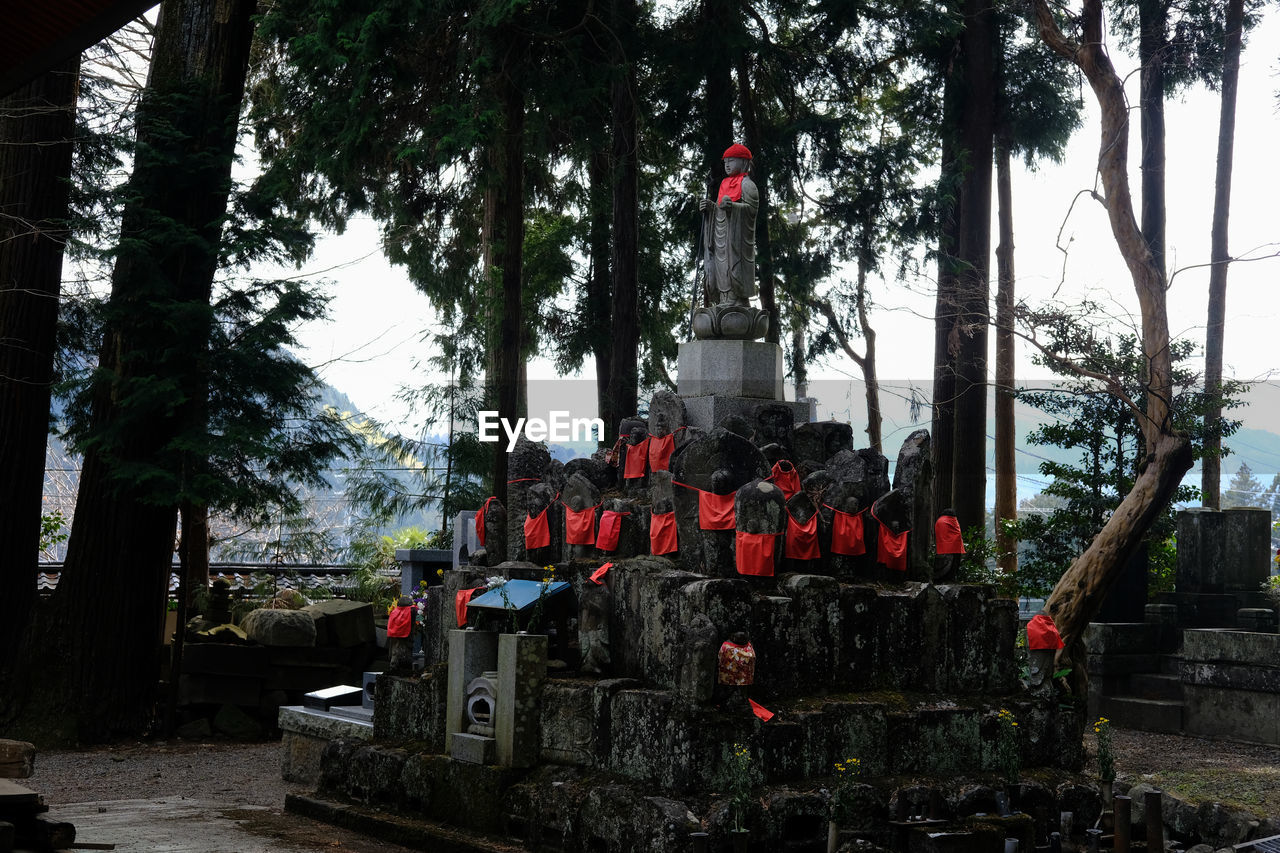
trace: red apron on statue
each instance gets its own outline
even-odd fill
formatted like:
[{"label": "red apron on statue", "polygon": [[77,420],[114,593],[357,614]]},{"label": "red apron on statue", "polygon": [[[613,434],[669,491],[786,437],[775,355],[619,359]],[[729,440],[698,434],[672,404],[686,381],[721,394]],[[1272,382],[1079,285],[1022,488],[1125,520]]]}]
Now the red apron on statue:
[{"label": "red apron on statue", "polygon": [[955,516],[943,515],[938,518],[935,523],[935,531],[936,553],[940,555],[961,554],[966,553],[958,520]]},{"label": "red apron on statue", "polygon": [[596,507],[591,507],[581,510],[575,510],[565,505],[566,543],[572,545],[593,545],[595,541],[594,519]]},{"label": "red apron on statue", "polygon": [[862,513],[852,514],[841,511],[828,506],[833,511],[832,533],[830,550],[833,555],[854,556],[860,556],[866,553],[864,529],[864,522]]},{"label": "red apron on statue", "polygon": [[641,478],[645,476],[645,468],[650,438],[646,438],[638,444],[626,446],[626,453],[624,469],[624,479],[630,479]]},{"label": "red apron on statue", "polygon": [[410,636],[414,615],[416,610],[416,606],[397,606],[392,609],[388,617],[387,630],[387,636],[393,638],[405,638]]},{"label": "red apron on statue", "polygon": [[650,553],[654,555],[663,555],[677,551],[677,529],[674,510],[666,513],[658,514],[651,514],[650,539],[651,548]]},{"label": "red apron on statue", "polygon": [[475,516],[475,528],[478,542],[481,547],[485,546],[485,532],[484,527],[487,511],[489,504],[496,500],[496,496],[491,496],[485,502]]},{"label": "red apron on statue", "polygon": [[790,500],[801,489],[799,476],[792,463],[786,460],[781,460],[774,464],[768,479],[782,490],[786,499]]},{"label": "red apron on statue", "polygon": [[821,556],[817,537],[818,525],[818,518],[816,513],[803,525],[797,522],[788,509],[787,514],[787,526],[784,556],[791,559],[807,560],[820,559]]},{"label": "red apron on statue", "polygon": [[1064,648],[1064,643],[1051,617],[1043,612],[1032,617],[1026,628],[1029,650],[1054,650]]},{"label": "red apron on statue", "polygon": [[734,500],[736,494],[719,495],[709,492],[699,490],[699,525],[702,530],[734,530],[735,523]]},{"label": "red apron on statue", "polygon": [[886,524],[880,521],[877,551],[877,561],[894,570],[905,571],[907,567],[907,541],[909,529],[895,535]]},{"label": "red apron on statue", "polygon": [[674,451],[675,435],[673,433],[666,436],[651,436],[649,440],[648,453],[648,462],[650,471],[668,471],[671,457]]},{"label": "red apron on statue", "polygon": [[550,538],[549,521],[547,515],[550,505],[536,516],[527,515],[523,525],[526,549],[531,550],[550,546]]},{"label": "red apron on statue", "polygon": [[736,531],[735,557],[738,574],[753,576],[774,576],[774,557],[777,534],[762,534]]},{"label": "red apron on statue", "polygon": [[599,529],[595,544],[598,549],[606,551],[614,551],[618,546],[622,514],[616,511],[604,511],[601,515]]},{"label": "red apron on statue", "polygon": [[731,202],[740,202],[742,199],[742,191],[741,187],[746,174],[741,173],[736,175],[726,177],[722,179],[717,197],[715,201],[718,205],[727,195]]},{"label": "red apron on statue", "polygon": [[484,586],[471,589],[459,590],[455,596],[455,614],[458,628],[464,628],[467,622],[467,606],[470,600],[478,594],[484,591]]}]

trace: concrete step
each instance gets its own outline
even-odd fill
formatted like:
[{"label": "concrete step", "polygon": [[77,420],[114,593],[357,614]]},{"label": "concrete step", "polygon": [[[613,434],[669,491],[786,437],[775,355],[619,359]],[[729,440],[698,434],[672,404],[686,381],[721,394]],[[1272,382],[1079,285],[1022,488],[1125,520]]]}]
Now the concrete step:
[{"label": "concrete step", "polygon": [[1130,676],[1128,693],[1136,698],[1159,700],[1167,700],[1181,702],[1183,698],[1182,680],[1180,676],[1160,673],[1135,673]]},{"label": "concrete step", "polygon": [[1099,715],[1108,718],[1114,726],[1153,732],[1181,733],[1184,710],[1183,703],[1178,701],[1136,698],[1132,696],[1099,696],[1098,707]]}]

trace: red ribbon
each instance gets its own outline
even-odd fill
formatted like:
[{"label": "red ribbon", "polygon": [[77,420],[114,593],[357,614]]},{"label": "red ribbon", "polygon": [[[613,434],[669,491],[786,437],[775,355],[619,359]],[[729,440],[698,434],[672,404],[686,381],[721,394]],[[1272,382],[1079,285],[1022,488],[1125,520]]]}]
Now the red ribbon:
[{"label": "red ribbon", "polygon": [[961,531],[958,520],[955,516],[945,515],[939,517],[935,523],[936,554],[940,555],[955,554],[962,554],[966,553]]},{"label": "red ribbon", "polygon": [[650,535],[651,555],[664,555],[678,550],[677,537],[677,529],[674,511],[651,515]]},{"label": "red ribbon", "polygon": [[493,501],[497,500],[496,496],[491,496],[485,502],[475,516],[475,528],[478,542],[481,547],[485,546],[485,534],[484,525],[488,507]]},{"label": "red ribbon", "polygon": [[648,462],[650,471],[668,471],[670,460],[674,450],[675,436],[674,433],[664,436],[653,436],[649,439],[648,454]]},{"label": "red ribbon", "polygon": [[526,549],[531,550],[549,546],[551,540],[547,513],[549,506],[536,516],[527,515],[523,525]]},{"label": "red ribbon", "polygon": [[748,698],[748,702],[754,715],[764,722],[768,722],[776,715],[755,701]]},{"label": "red ribbon", "polygon": [[854,514],[844,512],[828,505],[824,505],[833,512],[832,534],[830,550],[833,555],[854,556],[860,556],[866,553],[864,529],[864,521],[861,512]]},{"label": "red ribbon", "polygon": [[572,545],[592,545],[595,540],[594,520],[596,507],[591,507],[581,510],[575,510],[565,504],[566,536],[566,543]]},{"label": "red ribbon", "polygon": [[716,200],[717,205],[727,194],[732,202],[740,202],[742,198],[742,191],[741,187],[743,180],[746,176],[744,172],[736,175],[725,177],[721,182]]},{"label": "red ribbon", "polygon": [[871,516],[878,522],[879,530],[877,548],[877,560],[891,570],[905,571],[907,567],[906,553],[909,529],[897,534],[892,533],[888,525],[880,521],[872,509]]},{"label": "red ribbon", "polygon": [[601,578],[610,571],[613,565],[611,562],[602,565],[589,576],[589,580],[599,585],[602,584]]},{"label": "red ribbon", "polygon": [[736,494],[719,495],[714,493],[698,490],[699,498],[699,518],[700,528],[704,530],[732,530],[735,526],[734,499]]},{"label": "red ribbon", "polygon": [[1054,650],[1064,648],[1064,643],[1051,617],[1042,613],[1032,617],[1026,628],[1029,650]]},{"label": "red ribbon", "polygon": [[600,550],[609,551],[617,550],[619,540],[622,514],[616,511],[606,510],[601,515],[599,529],[595,544]]},{"label": "red ribbon", "polygon": [[786,460],[780,460],[771,468],[771,474],[767,479],[779,487],[783,492],[786,499],[790,500],[801,488],[799,476],[792,463]]},{"label": "red ribbon", "polygon": [[821,555],[819,547],[817,534],[818,528],[818,520],[816,512],[807,522],[802,525],[796,521],[788,509],[787,514],[787,526],[784,556],[791,559],[806,560],[820,559]]},{"label": "red ribbon", "polygon": [[467,607],[470,600],[483,591],[483,586],[471,589],[459,590],[455,596],[455,612],[457,624],[459,628],[465,627],[467,620]]},{"label": "red ribbon", "polygon": [[740,530],[736,532],[735,547],[735,560],[738,573],[742,575],[770,577],[774,575],[774,558],[777,534],[752,533]]},{"label": "red ribbon", "polygon": [[642,478],[645,474],[645,468],[648,450],[648,444],[651,439],[647,437],[637,444],[627,446],[624,470],[624,479]]}]

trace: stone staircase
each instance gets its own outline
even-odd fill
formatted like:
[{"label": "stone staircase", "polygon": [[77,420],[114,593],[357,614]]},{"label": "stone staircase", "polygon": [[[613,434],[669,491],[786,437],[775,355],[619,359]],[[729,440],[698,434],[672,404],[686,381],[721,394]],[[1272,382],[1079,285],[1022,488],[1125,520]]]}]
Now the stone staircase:
[{"label": "stone staircase", "polygon": [[1117,727],[1156,732],[1179,733],[1183,730],[1184,710],[1181,657],[1173,652],[1179,639],[1177,632],[1167,625],[1150,623],[1093,623],[1086,634],[1090,683],[1089,710],[1090,718],[1106,717]]}]

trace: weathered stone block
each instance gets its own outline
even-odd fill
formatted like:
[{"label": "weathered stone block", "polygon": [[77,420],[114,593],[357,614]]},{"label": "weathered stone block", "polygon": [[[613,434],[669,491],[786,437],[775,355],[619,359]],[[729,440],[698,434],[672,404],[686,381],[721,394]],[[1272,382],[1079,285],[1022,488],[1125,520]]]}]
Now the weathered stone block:
[{"label": "weathered stone block", "polygon": [[873,684],[878,660],[880,635],[876,610],[878,598],[874,587],[862,585],[841,585],[839,594],[840,620],[839,641],[835,668],[837,684],[853,689],[865,689]]},{"label": "weathered stone block", "polygon": [[498,764],[511,767],[530,767],[537,763],[540,747],[540,701],[547,662],[547,635],[503,634],[499,636],[497,666],[499,685],[495,715],[496,756]]},{"label": "weathered stone block", "polygon": [[445,751],[451,750],[451,738],[454,733],[467,731],[465,706],[467,685],[486,671],[496,671],[498,659],[498,635],[494,632],[451,630],[450,635],[445,727]]},{"label": "weathered stone block", "polygon": [[1190,508],[1177,512],[1177,549],[1175,585],[1178,593],[1220,593],[1224,591],[1226,579],[1224,530],[1225,518],[1221,511],[1205,508]]},{"label": "weathered stone block", "polygon": [[892,689],[927,690],[938,689],[947,682],[946,626],[946,610],[939,592],[932,585],[909,583],[903,589],[884,589],[878,593],[877,607],[883,614],[879,621],[879,663],[877,678],[880,684]]},{"label": "weathered stone block", "polygon": [[596,749],[601,723],[596,702],[596,692],[593,686],[551,680],[544,686],[541,705],[541,757],[543,761],[587,767],[595,767],[599,757]]},{"label": "weathered stone block", "polygon": [[373,620],[373,607],[371,603],[336,599],[330,599],[305,607],[301,612],[310,614],[316,621],[317,631],[316,644],[346,648],[376,641]]},{"label": "weathered stone block", "polygon": [[506,822],[504,799],[509,788],[520,775],[520,771],[502,767],[454,761],[443,755],[416,753],[405,757],[398,779],[399,801],[407,808],[431,819],[488,833],[501,832]]},{"label": "weathered stone block", "polygon": [[831,775],[835,762],[857,756],[867,774],[889,772],[889,726],[886,706],[880,702],[867,701],[830,701],[822,703],[818,712],[798,715],[805,734],[802,756],[804,775],[818,777]]},{"label": "weathered stone block", "polygon": [[1225,590],[1256,591],[1269,578],[1271,565],[1271,532],[1272,516],[1270,508],[1248,507],[1233,507],[1223,511],[1223,577]]},{"label": "weathered stone block", "polygon": [[993,765],[994,731],[984,738],[983,717],[979,710],[967,708],[927,708],[908,713],[892,712],[887,717],[888,725],[889,765],[897,772],[955,772],[978,769],[990,769]]},{"label": "weathered stone block", "polygon": [[1242,608],[1237,611],[1237,627],[1244,632],[1269,633],[1277,633],[1278,615],[1276,610],[1268,608]]},{"label": "weathered stone block", "polygon": [[1153,654],[1161,651],[1160,644],[1161,635],[1160,626],[1152,623],[1095,623],[1088,624],[1084,637],[1087,650],[1090,654],[1105,655]]},{"label": "weathered stone block", "polygon": [[487,765],[496,763],[496,743],[495,738],[459,732],[453,735],[451,741],[451,755],[455,760],[475,764]]},{"label": "weathered stone block", "polygon": [[1251,664],[1258,662],[1280,662],[1280,635],[1206,629],[1189,629],[1184,632],[1183,647],[1183,657],[1185,661],[1225,662]]},{"label": "weathered stone block", "polygon": [[32,775],[36,754],[35,746],[30,742],[6,739],[0,739],[0,779],[13,779],[28,778]]},{"label": "weathered stone block", "polygon": [[442,752],[445,748],[445,731],[446,693],[449,682],[446,667],[441,664],[425,670],[419,678],[407,678],[384,674],[378,676],[374,689],[375,693],[373,730],[377,740],[405,743],[421,743],[433,751]]},{"label": "weathered stone block", "polygon": [[610,640],[614,672],[620,676],[641,678],[666,687],[673,686],[675,681],[675,645],[679,642],[680,622],[679,589],[700,576],[674,570],[675,564],[663,557],[642,557],[616,563],[611,571],[613,616],[610,625]]},{"label": "weathered stone block", "polygon": [[[269,646],[308,647],[317,645],[317,626],[312,615],[305,609],[299,611],[285,610],[257,609],[247,614],[242,622],[241,627],[249,637],[260,645]],[[369,628],[372,635],[372,621]]]},{"label": "weathered stone block", "polygon": [[[760,341],[709,339],[680,343],[678,350],[678,393],[683,398],[695,398],[716,395],[783,401],[783,360],[781,348],[778,344]],[[691,424],[699,426],[690,401],[686,399]]]},{"label": "weathered stone block", "polygon": [[1245,690],[1226,689],[1216,686],[1210,687],[1187,682],[1184,686],[1184,705],[1183,724],[1186,732],[1204,736],[1233,738],[1280,745],[1280,694]]}]

